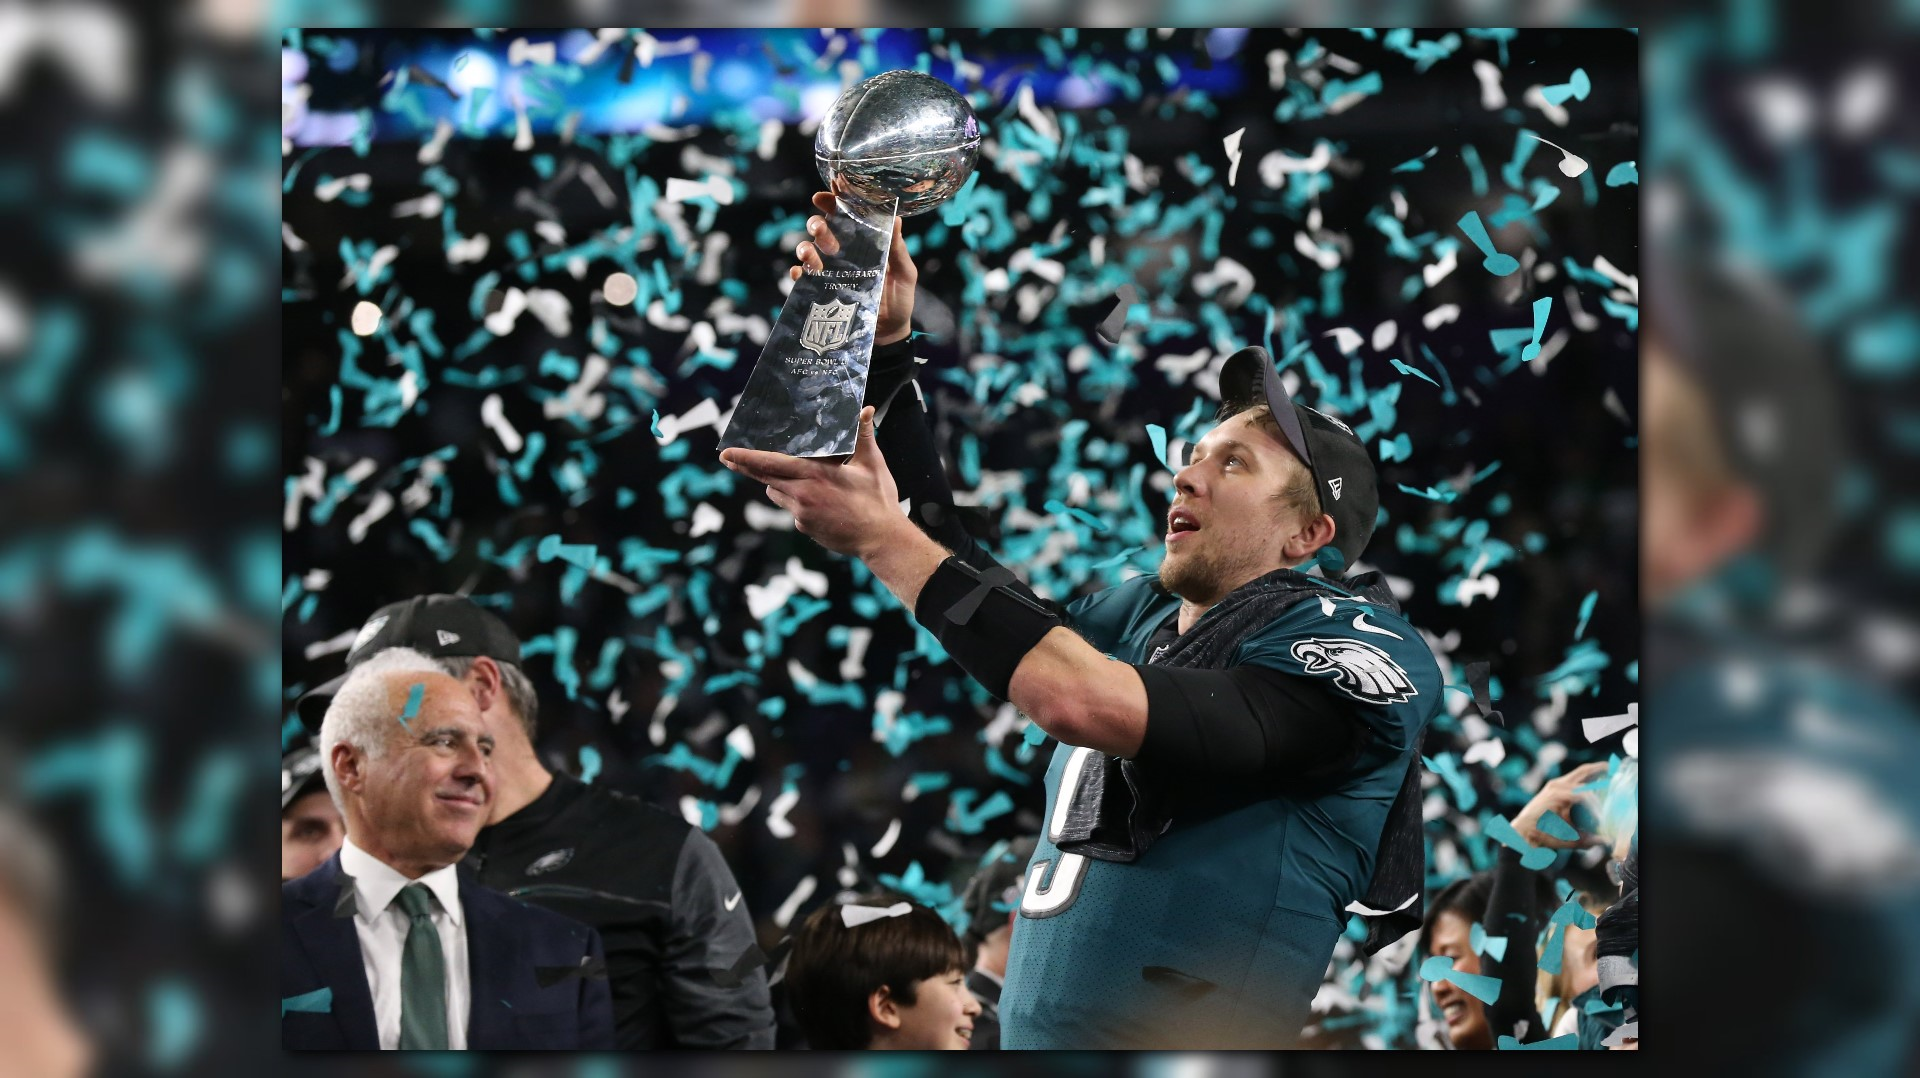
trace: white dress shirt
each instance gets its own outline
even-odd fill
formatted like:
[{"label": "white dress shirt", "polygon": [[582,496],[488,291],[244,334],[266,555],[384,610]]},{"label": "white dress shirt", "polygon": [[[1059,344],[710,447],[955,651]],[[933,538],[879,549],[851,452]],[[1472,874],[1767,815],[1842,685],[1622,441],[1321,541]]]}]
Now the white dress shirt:
[{"label": "white dress shirt", "polygon": [[356,905],[355,923],[372,1000],[381,1050],[396,1050],[399,1045],[401,1025],[401,975],[403,948],[411,921],[395,900],[402,888],[417,881],[429,889],[437,905],[430,917],[439,935],[447,978],[446,992],[448,1048],[466,1050],[470,994],[468,949],[456,870],[453,864],[412,881],[347,840],[341,848],[341,869],[354,880]]}]

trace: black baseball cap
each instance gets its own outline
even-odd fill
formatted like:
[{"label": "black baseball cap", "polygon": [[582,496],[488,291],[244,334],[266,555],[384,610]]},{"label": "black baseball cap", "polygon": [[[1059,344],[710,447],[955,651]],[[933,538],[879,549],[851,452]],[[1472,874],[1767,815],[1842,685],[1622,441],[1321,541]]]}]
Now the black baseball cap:
[{"label": "black baseball cap", "polygon": [[312,745],[303,745],[282,756],[282,808],[283,814],[293,802],[311,791],[324,788],[324,779],[317,750]]},{"label": "black baseball cap", "polygon": [[1345,423],[1287,397],[1271,356],[1263,347],[1248,346],[1227,358],[1219,377],[1222,403],[1237,410],[1264,403],[1269,406],[1291,449],[1308,467],[1323,511],[1333,518],[1337,530],[1332,546],[1344,559],[1339,572],[1352,568],[1374,532],[1378,511],[1377,475],[1364,444]]},{"label": "black baseball cap", "polygon": [[[378,608],[362,627],[347,653],[346,670],[387,648],[408,647],[434,658],[486,656],[498,662],[520,664],[522,644],[503,620],[465,596],[446,594],[420,595]],[[304,693],[295,704],[298,715],[309,730],[318,731],[329,701],[344,683],[347,672]]]}]

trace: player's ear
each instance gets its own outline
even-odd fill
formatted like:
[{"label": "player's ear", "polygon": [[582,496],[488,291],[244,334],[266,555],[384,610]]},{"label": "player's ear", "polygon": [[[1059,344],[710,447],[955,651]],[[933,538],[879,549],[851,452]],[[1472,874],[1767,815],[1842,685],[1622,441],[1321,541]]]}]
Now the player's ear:
[{"label": "player's ear", "polygon": [[1283,552],[1286,564],[1297,565],[1312,557],[1315,552],[1333,542],[1337,529],[1332,517],[1323,512],[1316,519],[1301,526],[1297,532],[1287,540]]},{"label": "player's ear", "polygon": [[900,1029],[902,1021],[899,1007],[888,986],[882,985],[871,993],[867,1000],[870,1019],[882,1027],[891,1030]]}]

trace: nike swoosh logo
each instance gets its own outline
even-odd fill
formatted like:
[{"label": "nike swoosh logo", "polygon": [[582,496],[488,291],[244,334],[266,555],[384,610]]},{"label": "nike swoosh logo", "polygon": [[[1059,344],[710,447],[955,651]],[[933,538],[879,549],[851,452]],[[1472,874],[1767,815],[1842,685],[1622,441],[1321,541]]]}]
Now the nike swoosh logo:
[{"label": "nike swoosh logo", "polygon": [[1370,624],[1365,623],[1366,614],[1363,612],[1356,614],[1351,626],[1357,631],[1388,636],[1397,640],[1404,640],[1401,636],[1389,630]]},{"label": "nike swoosh logo", "polygon": [[724,903],[725,909],[730,912],[737,906],[742,896],[742,892],[737,891],[735,895],[728,899]]}]

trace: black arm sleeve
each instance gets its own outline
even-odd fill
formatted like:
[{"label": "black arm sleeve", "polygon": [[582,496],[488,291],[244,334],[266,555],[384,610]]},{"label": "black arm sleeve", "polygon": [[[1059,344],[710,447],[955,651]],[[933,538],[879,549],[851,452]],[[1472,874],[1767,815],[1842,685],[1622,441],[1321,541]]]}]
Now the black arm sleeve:
[{"label": "black arm sleeve", "polygon": [[1521,1021],[1527,1023],[1524,1035],[1516,1037],[1525,1044],[1545,1039],[1547,1032],[1536,1010],[1537,957],[1534,945],[1549,913],[1539,908],[1538,893],[1541,883],[1537,873],[1521,866],[1519,853],[1503,846],[1498,854],[1487,910],[1481,923],[1488,936],[1505,936],[1509,942],[1501,959],[1489,952],[1481,955],[1481,973],[1499,979],[1502,985],[1497,1000],[1486,1008],[1486,1021],[1494,1036],[1514,1036]]},{"label": "black arm sleeve", "polygon": [[1272,781],[1275,777],[1304,785],[1325,781],[1350,768],[1364,744],[1365,726],[1316,683],[1267,667],[1248,665],[1218,670],[1136,665],[1148,696],[1147,728],[1137,760],[1179,771],[1205,775],[1209,782]]},{"label": "black arm sleeve", "polygon": [[[910,339],[876,347],[872,354],[864,403],[876,408],[875,438],[901,496],[909,502],[909,516],[922,531],[954,553],[961,561],[982,571],[1000,566],[993,556],[971,536],[961,522],[943,464],[934,441],[927,413],[916,389],[912,386],[915,363]],[[1060,607],[1037,596],[1023,581],[1009,584],[1034,601],[1061,613]]]}]

